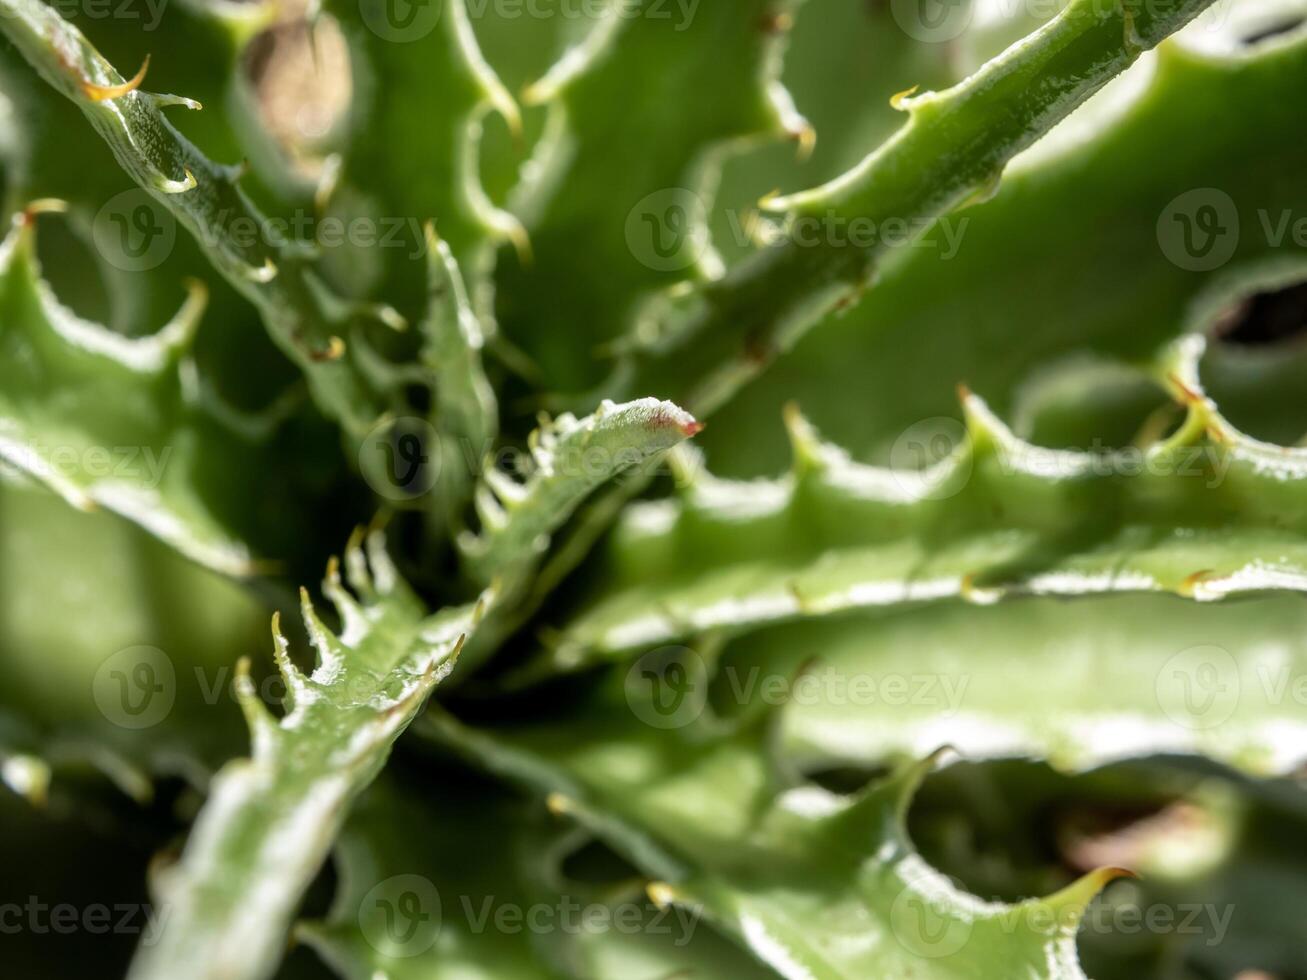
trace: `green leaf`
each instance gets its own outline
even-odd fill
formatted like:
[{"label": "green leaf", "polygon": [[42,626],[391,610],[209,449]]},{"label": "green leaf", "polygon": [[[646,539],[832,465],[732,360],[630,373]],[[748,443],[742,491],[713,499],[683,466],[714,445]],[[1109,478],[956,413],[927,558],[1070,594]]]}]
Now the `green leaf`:
[{"label": "green leaf", "polygon": [[0,603],[0,647],[4,652],[4,684],[0,688],[0,742],[8,751],[40,759],[58,785],[69,772],[89,767],[103,772],[126,794],[141,801],[151,797],[153,777],[178,777],[197,786],[242,744],[240,716],[228,694],[232,662],[261,638],[268,610],[246,587],[189,561],[136,526],[104,510],[81,512],[7,468],[0,486],[0,577],[5,584]]},{"label": "green leaf", "polygon": [[471,490],[473,468],[464,465],[469,458],[479,460],[493,448],[498,430],[498,407],[495,394],[485,373],[481,355],[485,339],[481,324],[472,309],[460,269],[449,246],[428,225],[427,232],[429,306],[421,327],[424,339],[423,359],[433,375],[435,391],[434,425],[440,437],[441,461],[436,507],[443,523],[452,529],[460,529]]},{"label": "green leaf", "polygon": [[[846,3],[841,0],[806,0],[789,34],[784,54],[783,81],[817,136],[810,153],[796,154],[791,145],[773,144],[725,159],[712,217],[713,243],[729,266],[757,249],[758,243],[747,238],[747,222],[758,220],[758,200],[779,187],[811,186],[844,173],[864,159],[867,149],[889,137],[902,121],[901,112],[891,105],[891,96],[915,84],[923,88],[946,88],[966,74],[957,56],[970,31],[955,44],[922,43],[905,31],[900,21],[912,5]],[[949,9],[957,16],[976,6],[967,0]]]},{"label": "green leaf", "polygon": [[[526,102],[550,106],[549,124],[518,197],[533,249],[530,263],[505,262],[500,271],[500,313],[503,332],[535,361],[547,391],[576,393],[600,380],[593,357],[630,332],[645,301],[687,279],[706,279],[721,273],[708,247],[707,207],[724,158],[742,146],[768,139],[808,140],[810,132],[778,80],[783,41],[795,0],[747,0],[730,4],[681,5],[641,0],[605,3],[584,39],[572,46],[546,76],[527,90]],[[675,224],[667,229],[644,224],[665,219]]]},{"label": "green leaf", "polygon": [[139,89],[140,79],[127,82],[76,28],[39,0],[6,0],[1,10],[5,35],[53,88],[76,104],[128,174],[176,217],[177,221],[202,242],[207,257],[236,290],[258,308],[272,339],[305,373],[316,403],[354,438],[361,440],[381,413],[383,406],[355,356],[347,356],[346,334],[359,309],[329,294],[311,267],[311,250],[302,244],[246,230],[267,228],[267,218],[238,186],[241,168],[214,164],[168,122],[162,110],[172,106],[200,107],[183,96],[149,94]]},{"label": "green leaf", "polygon": [[274,620],[274,651],[286,689],[286,716],[276,721],[257,695],[245,662],[237,679],[237,693],[253,736],[253,757],[228,764],[214,779],[208,803],[198,819],[179,864],[160,873],[157,897],[171,912],[155,943],[141,946],[130,975],[135,980],[188,976],[231,979],[271,977],[283,953],[286,933],[302,895],[325,860],[354,799],[382,769],[394,741],[420,711],[435,685],[451,671],[465,636],[480,617],[480,605],[429,616],[390,563],[380,531],[368,535],[366,558],[361,540],[352,541],[344,558],[355,597],[344,590],[333,562],[323,588],[343,620],[340,634],[333,634],[320,621],[305,591],[301,608],[318,663],[311,676],[305,676],[289,658],[288,645]]},{"label": "green leaf", "polygon": [[978,976],[1083,977],[1076,963],[1074,936],[1085,905],[1116,872],[1101,871],[1050,897],[1012,905],[984,902],[963,892],[921,860],[908,841],[902,820],[915,786],[930,764],[914,764],[855,797],[839,797],[812,785],[787,785],[769,765],[768,731],[758,722],[724,730],[708,725],[669,728],[643,722],[659,718],[656,689],[613,673],[576,715],[488,730],[470,729],[444,714],[428,714],[418,730],[462,751],[492,771],[549,793],[552,808],[575,818],[660,881],[649,887],[653,899],[697,909],[783,976],[797,978],[920,977],[924,980]]},{"label": "green leaf", "polygon": [[[898,101],[909,112],[909,122],[853,171],[818,189],[769,202],[792,222],[833,222],[846,228],[850,222],[901,220],[908,226],[939,218],[966,204],[993,196],[1007,164],[1147,51],[1203,11],[1210,0],[1186,0],[1143,9],[1126,0],[1111,8],[1092,0],[1074,0],[1050,23],[987,63],[967,79],[946,91],[921,93]],[[851,244],[851,236],[818,233],[815,242],[806,234],[787,237],[729,272],[660,326],[631,382],[640,390],[680,393],[693,412],[711,413],[834,308],[852,304],[871,281],[888,249],[884,236],[865,246]]]},{"label": "green leaf", "polygon": [[[326,5],[339,18],[350,39],[355,90],[348,143],[341,157],[341,171],[331,188],[330,212],[360,212],[394,222],[402,228],[379,256],[361,255],[354,257],[385,264],[366,291],[383,295],[402,310],[419,308],[424,277],[435,258],[421,259],[425,247],[419,224],[432,220],[469,281],[477,313],[489,310],[488,277],[495,244],[512,239],[525,248],[521,227],[511,215],[493,206],[482,189],[479,174],[479,146],[484,116],[498,111],[515,129],[521,125],[516,104],[479,52],[464,0],[433,0],[405,19],[382,0],[344,1]],[[359,269],[339,269],[337,274],[358,280]],[[431,289],[442,277],[437,269]]]},{"label": "green leaf", "polygon": [[528,572],[548,546],[551,535],[597,487],[630,470],[649,462],[703,429],[693,417],[671,403],[649,398],[618,405],[605,401],[596,412],[580,419],[568,414],[544,425],[531,436],[530,447],[534,468],[522,483],[490,464],[477,490],[476,504],[482,530],[477,534],[467,533],[459,543],[473,575],[485,584],[497,579],[512,583]]},{"label": "green leaf", "polygon": [[[1183,34],[1162,46],[1010,168],[996,197],[928,226],[918,243],[888,255],[875,284],[855,305],[827,318],[718,414],[702,439],[717,472],[745,476],[775,473],[788,451],[779,429],[760,429],[755,420],[775,417],[785,403],[797,400],[821,430],[860,459],[885,459],[898,436],[920,420],[957,414],[955,387],[960,381],[983,393],[998,412],[1017,420],[1017,393],[1028,379],[1082,353],[1132,362],[1143,360],[1185,331],[1206,329],[1216,314],[1251,291],[1287,282],[1295,265],[1303,279],[1303,249],[1288,236],[1271,241],[1262,228],[1307,209],[1307,193],[1293,175],[1307,166],[1307,144],[1292,107],[1276,93],[1307,85],[1307,40],[1292,34],[1249,48],[1235,35],[1228,50],[1198,50]],[[1180,230],[1176,214],[1203,201],[1171,208],[1182,194],[1208,187],[1228,196],[1240,219],[1237,247],[1226,264],[1206,271],[1179,267],[1158,241],[1158,223],[1170,214],[1170,231]],[[1215,115],[1228,121],[1218,133],[1209,124]]]},{"label": "green leaf", "polygon": [[544,810],[458,772],[438,772],[438,784],[422,790],[394,776],[379,782],[363,799],[337,847],[342,880],[328,921],[301,923],[295,934],[314,948],[347,980],[372,980],[380,973],[397,980],[544,978],[561,976],[659,980],[683,972],[711,976],[764,976],[763,971],[696,919],[661,914],[644,895],[639,879],[581,883],[566,876],[561,863],[581,848],[588,835],[543,826]]},{"label": "green leaf", "polygon": [[55,298],[35,259],[34,212],[22,214],[0,248],[0,378],[0,457],[43,482],[81,510],[99,506],[124,515],[197,562],[232,575],[250,575],[254,569],[250,548],[232,529],[252,526],[251,516],[238,495],[225,497],[212,477],[215,467],[237,471],[258,466],[257,438],[244,439],[220,422],[221,408],[199,380],[188,353],[205,303],[205,290],[197,282],[174,320],[153,336],[129,339],[78,317]]},{"label": "green leaf", "polygon": [[1304,611],[1296,595],[1206,606],[1159,596],[1114,596],[1070,601],[1024,599],[985,608],[952,603],[886,615],[856,614],[819,623],[795,624],[762,631],[728,644],[721,657],[732,690],[758,693],[765,678],[789,676],[805,657],[813,658],[811,696],[794,699],[785,712],[786,758],[804,768],[857,764],[875,765],[945,743],[957,745],[969,758],[1043,758],[1069,771],[1161,753],[1201,756],[1263,776],[1288,775],[1307,758],[1307,729],[1297,688],[1307,670]]},{"label": "green leaf", "polygon": [[789,476],[777,481],[731,482],[691,472],[678,498],[631,505],[610,538],[592,591],[576,617],[563,625],[550,660],[557,669],[718,629],[732,632],[789,619],[825,617],[851,609],[924,603],[959,597],[983,604],[1022,594],[1069,596],[1118,591],[1169,592],[1207,602],[1242,593],[1303,589],[1307,582],[1307,526],[1298,498],[1307,473],[1307,451],[1262,443],[1233,428],[1203,391],[1197,374],[1205,340],[1193,335],[1158,357],[1154,374],[1188,412],[1183,427],[1166,439],[1109,453],[1046,449],[1018,439],[975,395],[964,394],[967,428],[949,423],[923,428],[904,443],[903,462],[939,458],[926,470],[890,469],[855,463],[839,449],[822,443],[796,413],[789,417],[796,461]]},{"label": "green leaf", "polygon": [[[1303,937],[1289,924],[1306,880],[1299,848],[1304,818],[1301,795],[1280,784],[1254,784],[1209,770],[1154,759],[1068,776],[1028,762],[960,764],[936,774],[924,784],[910,815],[912,835],[922,852],[977,891],[1006,896],[1023,892],[1031,881],[1061,883],[1081,869],[1103,861],[1131,864],[1142,877],[1113,889],[1094,903],[1078,941],[1085,970],[1097,980],[1128,980],[1148,975],[1187,980],[1259,970],[1290,976],[1303,956]],[[1030,833],[1031,827],[1048,828],[1052,833]]]}]

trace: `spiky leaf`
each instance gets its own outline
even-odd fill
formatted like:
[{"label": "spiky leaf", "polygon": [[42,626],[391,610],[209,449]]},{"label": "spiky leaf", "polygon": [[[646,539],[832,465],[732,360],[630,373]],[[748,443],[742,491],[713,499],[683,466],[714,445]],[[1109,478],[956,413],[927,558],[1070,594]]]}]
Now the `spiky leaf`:
[{"label": "spiky leaf", "polygon": [[319,619],[306,592],[303,596],[303,617],[318,659],[316,669],[306,677],[290,658],[287,643],[274,622],[275,653],[286,689],[286,716],[274,720],[249,679],[248,668],[237,678],[237,693],[251,729],[254,755],[230,764],[218,774],[179,864],[160,873],[158,899],[171,909],[157,942],[141,946],[130,975],[134,978],[172,978],[178,973],[224,979],[270,977],[278,964],[292,917],[303,893],[326,858],[354,799],[379,773],[396,738],[416,716],[434,687],[451,669],[466,634],[479,616],[479,606],[429,616],[390,563],[380,531],[370,534],[366,558],[360,541],[352,542],[344,558],[355,595],[346,592],[333,565],[323,586],[343,621],[340,634],[333,634]]}]

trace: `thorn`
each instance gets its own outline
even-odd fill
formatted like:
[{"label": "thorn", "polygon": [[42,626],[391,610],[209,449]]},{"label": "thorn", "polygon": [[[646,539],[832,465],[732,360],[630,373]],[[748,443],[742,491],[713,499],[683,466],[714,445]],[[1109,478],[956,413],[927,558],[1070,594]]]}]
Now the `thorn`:
[{"label": "thorn", "polygon": [[1177,591],[1181,595],[1188,598],[1192,598],[1200,584],[1216,572],[1212,569],[1204,569],[1195,572],[1187,576],[1181,583]]},{"label": "thorn", "polygon": [[162,108],[181,106],[189,110],[198,111],[203,109],[202,103],[192,98],[169,94],[152,94],[147,97],[154,99],[156,105]]},{"label": "thorn", "polygon": [[915,84],[908,89],[898,92],[891,96],[889,103],[892,108],[897,111],[908,111],[905,102],[919,90],[919,84]]},{"label": "thorn", "polygon": [[156,187],[161,193],[170,194],[181,194],[193,189],[197,186],[197,181],[194,175],[189,169],[184,167],[184,180],[178,181],[157,174],[154,182]]},{"label": "thorn", "polygon": [[959,402],[965,407],[967,403],[974,397],[974,393],[966,382],[959,381],[956,385],[956,392]]},{"label": "thorn", "polygon": [[545,801],[546,807],[550,813],[556,816],[564,816],[573,812],[573,805],[571,800],[563,794],[555,791],[548,794]]},{"label": "thorn", "polygon": [[1063,889],[1042,900],[1044,904],[1059,908],[1085,909],[1092,900],[1114,881],[1125,878],[1138,880],[1140,876],[1132,870],[1121,867],[1108,866],[1091,871]]},{"label": "thorn", "polygon": [[43,809],[48,803],[51,778],[50,767],[42,760],[31,755],[16,754],[5,757],[0,762],[0,781],[27,800],[34,808]]},{"label": "thorn", "polygon": [[673,887],[665,882],[655,881],[649,883],[646,887],[646,893],[652,903],[660,909],[665,909],[674,904],[676,899],[676,893]]},{"label": "thorn", "polygon": [[798,162],[803,163],[808,162],[814,153],[818,137],[816,129],[809,123],[792,133],[792,137],[796,142],[798,147],[797,154]]},{"label": "thorn", "polygon": [[381,324],[396,333],[406,332],[409,326],[408,320],[391,305],[383,303],[363,303],[355,307],[355,312],[361,316],[374,319]]},{"label": "thorn", "polygon": [[271,742],[277,726],[275,721],[259,696],[251,677],[251,662],[249,657],[243,656],[237,661],[234,682],[234,689],[241,709],[249,728],[254,745],[254,753],[256,757],[266,757],[266,753],[271,750]]},{"label": "thorn", "polygon": [[961,210],[986,203],[994,198],[1002,188],[1003,169],[1000,165],[996,170],[982,180],[962,203],[957,206],[957,210]]},{"label": "thorn", "polygon": [[324,350],[309,350],[308,356],[314,363],[332,362],[341,360],[346,352],[346,345],[343,339],[334,335],[329,338],[328,347]]},{"label": "thorn", "polygon": [[520,151],[524,144],[524,132],[521,111],[516,101],[505,87],[499,84],[495,84],[485,93],[488,102],[495,112],[499,114],[506,124],[515,147]]},{"label": "thorn", "polygon": [[258,268],[247,266],[244,270],[245,276],[251,281],[262,284],[272,281],[278,274],[278,267],[271,257],[265,257],[263,265]]},{"label": "thorn", "polygon": [[1180,378],[1178,374],[1172,371],[1167,373],[1167,379],[1176,388],[1181,400],[1187,404],[1194,405],[1199,404],[1204,401],[1203,395],[1195,390]]},{"label": "thorn", "polygon": [[118,98],[137,90],[145,78],[150,62],[150,55],[147,54],[141,67],[133,78],[121,84],[105,86],[86,81],[80,82],[83,93],[94,102],[101,102]]},{"label": "thorn", "polygon": [[156,335],[156,339],[175,356],[179,357],[189,349],[195,337],[208,302],[209,290],[205,281],[189,276],[182,279],[187,295],[181,307],[170,322]]},{"label": "thorn", "polygon": [[68,202],[55,198],[41,198],[29,202],[20,214],[18,220],[24,226],[29,227],[34,224],[35,217],[40,214],[65,213],[69,210]]},{"label": "thorn", "polygon": [[[461,633],[457,639],[452,649],[445,659],[451,666],[457,665],[460,659],[467,640],[467,633]],[[435,666],[434,661],[429,665],[429,672],[434,673]]]},{"label": "thorn", "polygon": [[506,212],[501,212],[509,219],[504,222],[505,226],[503,231],[513,247],[519,262],[525,268],[531,268],[534,264],[534,254],[529,235],[525,227],[517,219]]},{"label": "thorn", "polygon": [[944,743],[931,752],[923,762],[933,768],[946,756],[951,754],[956,756],[960,759],[966,759],[965,754],[957,747],[950,743]]},{"label": "thorn", "polygon": [[790,444],[794,469],[798,477],[821,468],[823,462],[820,439],[815,429],[802,413],[797,401],[789,401],[782,407],[782,418]]},{"label": "thorn", "polygon": [[183,280],[183,285],[188,294],[188,298],[197,299],[200,301],[207,301],[208,293],[208,285],[201,279],[194,276],[186,276]]},{"label": "thorn", "polygon": [[374,584],[363,551],[366,530],[357,525],[349,536],[344,554],[346,576],[353,591],[366,603],[375,593]]},{"label": "thorn", "polygon": [[343,159],[340,153],[332,153],[325,158],[321,168],[319,180],[314,191],[314,204],[316,211],[320,214],[324,213],[338,186],[339,180],[343,165]]}]

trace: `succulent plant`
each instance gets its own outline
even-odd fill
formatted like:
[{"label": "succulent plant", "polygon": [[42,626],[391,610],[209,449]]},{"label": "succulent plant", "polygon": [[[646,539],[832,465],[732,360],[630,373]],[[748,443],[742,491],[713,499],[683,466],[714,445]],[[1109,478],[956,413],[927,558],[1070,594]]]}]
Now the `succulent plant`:
[{"label": "succulent plant", "polygon": [[1307,448],[1303,447],[1307,258],[1306,13],[1296,0],[1066,0],[1056,3],[625,0],[252,0],[0,0],[0,166],[8,231],[0,250],[0,558],[4,672],[0,706],[6,976],[265,977],[425,978],[1277,978],[1304,977],[1302,832],[1307,826]]}]

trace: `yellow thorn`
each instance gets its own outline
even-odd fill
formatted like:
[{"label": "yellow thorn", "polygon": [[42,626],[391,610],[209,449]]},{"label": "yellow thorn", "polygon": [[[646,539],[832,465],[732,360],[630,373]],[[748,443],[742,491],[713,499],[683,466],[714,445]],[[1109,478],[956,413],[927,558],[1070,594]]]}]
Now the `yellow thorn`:
[{"label": "yellow thorn", "polygon": [[816,146],[818,135],[816,129],[810,125],[806,125],[793,135],[798,145],[798,160],[802,163],[807,162],[811,158]]},{"label": "yellow thorn", "polygon": [[1182,402],[1190,405],[1199,404],[1204,400],[1203,395],[1191,387],[1175,372],[1168,372],[1167,378],[1176,389]]},{"label": "yellow thorn", "polygon": [[908,89],[898,92],[891,96],[890,100],[890,105],[894,110],[901,111],[905,111],[904,102],[915,93],[919,90],[919,84],[915,84]]},{"label": "yellow thorn", "polygon": [[550,813],[556,816],[561,816],[569,814],[572,809],[570,799],[561,793],[557,792],[552,792],[547,795],[545,802],[546,806]]},{"label": "yellow thorn", "polygon": [[541,79],[525,86],[521,93],[521,101],[523,105],[534,107],[542,104],[548,100],[553,93],[553,86],[546,83],[548,79]]},{"label": "yellow thorn", "polygon": [[1195,572],[1187,576],[1181,583],[1177,591],[1181,596],[1192,598],[1196,591],[1197,586],[1216,572],[1212,569],[1204,569]]},{"label": "yellow thorn", "polygon": [[1135,871],[1120,867],[1103,867],[1090,872],[1064,888],[1043,900],[1045,904],[1057,909],[1070,908],[1083,911],[1094,898],[1109,884],[1116,880],[1124,878],[1136,879],[1140,877]]},{"label": "yellow thorn", "polygon": [[346,353],[346,345],[344,339],[334,335],[329,338],[327,349],[323,351],[311,351],[309,356],[311,360],[317,363],[339,361]]},{"label": "yellow thorn", "polygon": [[672,886],[665,882],[655,881],[649,883],[646,887],[646,892],[651,902],[660,909],[666,908],[675,903],[676,893]]},{"label": "yellow thorn", "polygon": [[94,102],[100,102],[118,98],[138,89],[145,77],[150,63],[150,56],[147,54],[141,67],[131,80],[118,85],[104,86],[85,81],[80,84],[84,94]]},{"label": "yellow thorn", "polygon": [[514,144],[520,147],[523,143],[523,125],[521,111],[517,103],[506,88],[496,84],[486,94],[487,99],[492,108],[504,120]]},{"label": "yellow thorn", "polygon": [[514,218],[505,230],[505,234],[516,252],[519,262],[523,267],[528,268],[532,266],[534,262],[533,248],[527,230],[521,223]]},{"label": "yellow thorn", "polygon": [[30,201],[22,211],[24,219],[30,218],[39,214],[50,213],[66,213],[69,208],[68,202],[55,198],[42,198]]}]

